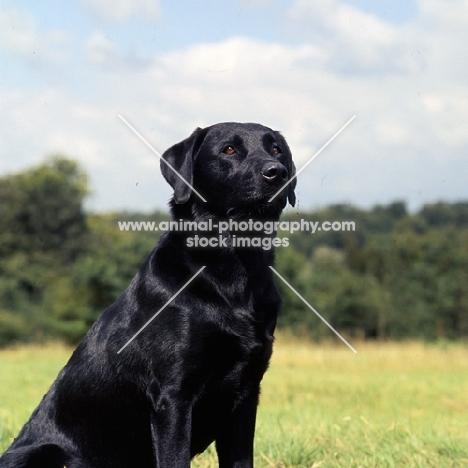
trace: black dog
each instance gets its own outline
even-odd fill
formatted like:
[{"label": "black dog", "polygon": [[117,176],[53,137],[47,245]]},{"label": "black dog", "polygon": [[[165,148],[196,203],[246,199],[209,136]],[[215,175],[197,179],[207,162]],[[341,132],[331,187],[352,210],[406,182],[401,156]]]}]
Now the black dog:
[{"label": "black dog", "polygon": [[[269,266],[273,264],[273,251],[258,247],[234,247],[234,233],[225,230],[221,235],[201,229],[197,232],[166,232],[124,293],[102,315],[92,327],[16,439],[0,460],[0,468],[189,468],[191,458],[202,452],[215,440],[220,468],[249,468],[253,466],[253,443],[260,384],[272,352],[273,337],[280,300]],[[197,130],[188,138],[165,151],[161,165],[162,173],[174,190],[170,208],[176,221],[277,220],[288,200],[293,206],[295,178],[270,202],[271,197],[293,177],[295,171],[288,145],[279,133],[258,124],[225,123]],[[187,247],[188,238],[199,234],[220,243],[213,247]],[[136,333],[166,304],[164,310],[135,338]],[[267,235],[251,229],[241,234],[250,238]],[[196,278],[177,294],[198,271]]]}]

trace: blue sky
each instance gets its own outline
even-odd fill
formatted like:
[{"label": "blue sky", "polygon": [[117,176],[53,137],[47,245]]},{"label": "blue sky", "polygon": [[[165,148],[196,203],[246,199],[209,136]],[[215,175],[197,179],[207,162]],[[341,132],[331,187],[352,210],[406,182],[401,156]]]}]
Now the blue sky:
[{"label": "blue sky", "polygon": [[299,206],[306,209],[341,202],[365,206],[405,199],[412,209],[442,199],[450,201],[468,199],[468,190],[465,180],[467,166],[468,62],[466,55],[468,11],[468,0],[442,0],[397,2],[383,1],[238,0],[185,2],[159,0],[83,0],[34,2],[18,0],[0,2],[0,175],[18,171],[42,161],[47,155],[60,152],[78,160],[90,177],[92,194],[87,203],[90,210],[149,210],[165,207],[171,191],[160,175],[156,158],[116,117],[122,113],[160,152],[188,135],[195,127],[222,121],[257,121],[282,131],[289,142],[299,168],[354,114],[358,118],[302,173],[298,183]]}]

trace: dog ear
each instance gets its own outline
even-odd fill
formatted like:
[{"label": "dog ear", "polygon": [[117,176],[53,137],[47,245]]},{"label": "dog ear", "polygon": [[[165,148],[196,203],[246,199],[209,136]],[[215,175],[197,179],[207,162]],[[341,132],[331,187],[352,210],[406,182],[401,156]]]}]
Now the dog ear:
[{"label": "dog ear", "polygon": [[[288,193],[288,200],[291,206],[295,207],[296,200],[295,189],[297,181],[297,177],[294,177],[294,180],[289,184]],[[290,173],[290,178],[294,176],[295,176],[296,172],[295,166],[291,158],[290,160],[289,160],[288,169],[287,167],[289,175]]]},{"label": "dog ear", "polygon": [[195,157],[205,133],[202,128],[197,128],[188,138],[176,144],[164,152],[161,159],[160,164],[161,171],[165,179],[171,186],[174,190],[174,200],[176,204],[182,204],[188,201],[192,192],[194,165]]},{"label": "dog ear", "polygon": [[295,176],[296,172],[296,169],[292,158],[292,154],[290,149],[284,137],[278,132],[277,132],[282,140],[282,144],[285,149],[286,147],[286,158],[287,160],[285,165],[288,172],[289,181],[293,177],[295,178],[288,184],[288,200],[291,206],[295,207],[296,199],[295,190],[297,179]]}]

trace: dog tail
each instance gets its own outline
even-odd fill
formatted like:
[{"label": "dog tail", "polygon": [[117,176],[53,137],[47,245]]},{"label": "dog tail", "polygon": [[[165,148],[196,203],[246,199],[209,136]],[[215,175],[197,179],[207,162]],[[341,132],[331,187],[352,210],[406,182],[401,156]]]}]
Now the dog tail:
[{"label": "dog tail", "polygon": [[42,444],[40,445],[23,447],[7,451],[0,459],[0,468],[84,468],[84,466],[76,459],[65,452],[59,445],[53,444]]}]

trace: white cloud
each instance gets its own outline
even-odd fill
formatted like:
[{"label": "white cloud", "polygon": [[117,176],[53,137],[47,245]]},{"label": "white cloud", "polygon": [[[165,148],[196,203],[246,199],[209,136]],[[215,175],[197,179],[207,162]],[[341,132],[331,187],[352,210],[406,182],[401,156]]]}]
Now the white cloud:
[{"label": "white cloud", "polygon": [[104,71],[113,72],[117,71],[121,74],[123,71],[132,72],[137,71],[141,68],[147,67],[151,63],[151,59],[133,51],[124,53],[103,33],[99,31],[95,33],[87,40],[85,48],[87,62],[92,66],[96,67]]},{"label": "white cloud", "polygon": [[43,31],[38,28],[35,21],[34,16],[26,11],[14,8],[8,8],[6,9],[0,9],[0,50],[26,61],[30,64],[38,66],[49,65],[63,65],[71,58],[69,49],[70,43],[70,35],[63,31],[58,30],[52,31]]},{"label": "white cloud", "polygon": [[158,160],[116,116],[121,112],[160,152],[186,136],[196,127],[223,121],[256,121],[282,131],[290,143],[298,168],[354,114],[358,117],[301,175],[298,186],[300,207],[343,201],[365,204],[382,203],[405,197],[413,204],[438,198],[468,197],[465,180],[468,133],[466,129],[468,102],[467,63],[462,58],[462,45],[468,43],[464,26],[468,21],[468,2],[451,0],[454,11],[447,12],[447,1],[435,0],[420,3],[420,14],[410,24],[392,25],[337,0],[328,0],[319,4],[296,0],[289,16],[289,27],[297,33],[298,45],[264,42],[241,36],[214,43],[203,43],[150,57],[124,51],[101,32],[93,33],[83,44],[89,91],[78,94],[65,86],[44,89],[38,96],[17,90],[0,98],[0,106],[11,111],[0,117],[2,152],[16,158],[10,165],[2,158],[3,170],[58,149],[80,159],[90,173],[96,195],[91,204],[94,208],[107,209],[111,207],[148,208],[165,205],[171,191],[160,175]]},{"label": "white cloud", "polygon": [[276,0],[239,0],[240,5],[244,8],[249,9],[259,9],[264,10],[262,9],[268,8],[273,4],[274,4]]},{"label": "white cloud", "polygon": [[449,84],[460,83],[465,85],[467,81],[468,63],[466,59],[466,45],[468,41],[468,30],[466,26],[468,22],[468,0],[453,0],[447,1],[437,0],[421,1],[417,3],[421,12],[419,20],[414,26],[415,35],[422,38],[425,47],[423,52],[425,61],[430,70],[437,78],[446,80]]},{"label": "white cloud", "polygon": [[151,21],[156,21],[160,19],[161,15],[161,10],[159,0],[81,0],[87,10],[101,19],[114,22],[122,22],[134,17]]},{"label": "white cloud", "polygon": [[311,2],[307,0],[296,0],[289,13],[289,26],[296,34],[318,46],[327,53],[327,68],[334,71],[349,74],[372,74],[393,73],[407,68],[408,60],[403,54],[405,47],[405,42],[401,34],[400,27],[385,22],[370,14],[363,12],[357,8],[339,0],[325,0],[321,2]]}]

